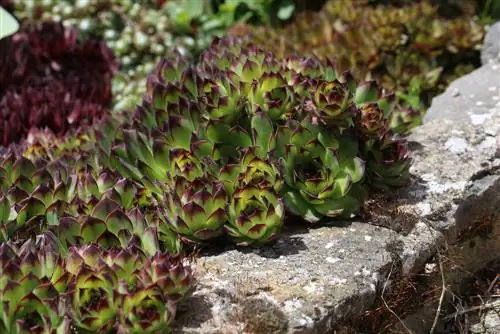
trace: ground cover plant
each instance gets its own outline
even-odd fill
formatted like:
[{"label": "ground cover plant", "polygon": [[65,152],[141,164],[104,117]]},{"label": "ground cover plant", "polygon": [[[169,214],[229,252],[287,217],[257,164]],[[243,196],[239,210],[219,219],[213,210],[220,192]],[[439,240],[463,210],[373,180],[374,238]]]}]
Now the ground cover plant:
[{"label": "ground cover plant", "polygon": [[104,115],[111,102],[111,79],[117,67],[112,53],[103,43],[88,40],[77,42],[77,32],[56,23],[45,22],[37,24],[23,24],[19,32],[0,41],[2,52],[0,56],[0,114],[0,145],[6,146],[26,138],[30,132],[46,128],[60,135],[65,134],[69,129],[94,122]]},{"label": "ground cover plant", "polygon": [[250,43],[258,43],[272,50],[279,56],[295,54],[304,55],[314,55],[321,59],[335,58],[338,66],[343,70],[351,69],[355,77],[360,80],[370,79],[377,80],[382,87],[397,92],[401,101],[424,112],[432,97],[438,94],[454,79],[472,70],[479,65],[479,46],[483,37],[483,27],[467,12],[451,18],[438,14],[442,8],[428,1],[406,2],[382,4],[365,1],[352,0],[347,1],[328,1],[318,13],[301,13],[294,22],[282,28],[274,30],[264,27],[237,26],[231,32],[237,36],[247,36]]},{"label": "ground cover plant", "polygon": [[[266,21],[267,12],[281,12],[278,26],[296,15],[300,2],[263,1],[255,8],[243,1],[219,3],[214,11],[220,21],[211,28],[204,7],[186,16],[186,8],[176,11],[171,7],[183,2],[148,1],[139,6],[127,0],[116,0],[72,6],[65,2],[21,3],[9,4],[9,10],[21,17],[21,32],[0,41],[2,47],[0,82],[0,266],[0,295],[3,306],[0,310],[0,332],[13,333],[39,332],[168,333],[179,301],[191,292],[195,283],[188,257],[194,249],[221,242],[245,246],[260,246],[277,240],[290,218],[298,218],[307,226],[318,225],[327,220],[355,218],[372,195],[409,184],[411,162],[406,137],[421,120],[420,103],[402,95],[415,83],[388,83],[364,68],[366,54],[351,49],[341,52],[303,56],[291,55],[284,49],[244,37],[211,38],[233,22],[237,14]],[[403,17],[416,29],[415,17],[437,23],[417,38],[425,46],[438,39],[440,45],[423,48],[438,59],[444,45],[469,52],[481,31],[472,21],[433,21],[434,9],[426,5],[413,6],[411,11],[386,7],[363,8],[366,14],[360,15],[357,2],[342,9],[331,3],[317,16],[334,9],[353,20],[346,29],[356,35],[357,20],[366,19],[370,28],[397,27]],[[405,72],[408,63],[402,62],[397,77],[403,80],[416,77],[425,82],[442,79],[433,61],[422,68],[418,59],[415,71]],[[463,39],[434,38],[435,29],[459,29],[469,23],[476,35],[461,35]],[[396,47],[395,58],[407,48],[382,33],[385,50]],[[352,47],[352,40],[344,38],[327,47]],[[110,81],[117,68],[117,58],[121,64],[121,74]],[[209,45],[194,62],[192,55]],[[201,37],[197,29],[203,26],[207,33]],[[116,111],[108,111],[113,97]],[[296,25],[304,24],[300,14]],[[429,78],[429,71],[439,75]],[[399,90],[396,95],[387,87]]]},{"label": "ground cover plant", "polygon": [[300,1],[285,0],[231,1],[150,0],[138,2],[129,0],[49,1],[5,1],[1,4],[21,20],[35,21],[48,20],[62,23],[66,27],[78,29],[80,38],[105,40],[119,61],[120,71],[114,77],[113,86],[114,110],[118,111],[127,108],[133,109],[140,100],[144,90],[146,77],[154,69],[155,65],[162,57],[179,52],[193,61],[208,47],[214,37],[222,37],[228,28],[236,22],[246,22],[257,25],[267,24],[277,26],[292,19],[296,12],[319,7],[323,1],[311,1],[306,5]]},{"label": "ground cover plant", "polygon": [[[161,251],[176,257],[165,266],[188,268],[181,260],[186,248],[194,244],[207,245],[218,239],[230,240],[238,245],[258,245],[277,239],[288,214],[298,215],[310,223],[320,223],[323,219],[348,218],[357,213],[369,192],[404,185],[408,182],[410,161],[405,140],[395,131],[402,125],[394,115],[407,113],[395,105],[393,95],[381,91],[371,82],[356,83],[348,73],[339,73],[333,65],[323,65],[311,58],[279,58],[255,46],[241,47],[238,39],[217,40],[202,54],[200,63],[193,65],[181,56],[162,60],[148,79],[145,98],[134,114],[108,115],[96,125],[85,128],[78,134],[58,138],[45,135],[8,153],[1,161],[1,232],[5,253],[31,240],[33,248],[45,239],[60,254],[82,251],[94,244],[105,252],[133,252],[129,256],[145,258]],[[17,291],[9,302],[12,306],[3,313],[3,326],[8,329],[46,326],[48,319],[57,327],[66,316],[74,327],[90,330],[125,326],[116,305],[139,304],[134,307],[147,309],[134,316],[135,321],[154,318],[167,327],[173,316],[177,299],[172,299],[167,292],[150,292],[152,281],[145,280],[140,268],[127,266],[127,270],[139,277],[135,289],[142,285],[148,297],[127,297],[128,293],[138,294],[136,290],[114,290],[101,285],[102,278],[88,287],[101,298],[110,298],[110,294],[119,294],[112,307],[104,302],[90,302],[72,298],[72,304],[49,312],[45,292],[35,295],[44,308],[29,308],[36,322],[22,323],[26,313],[19,303],[26,298]],[[191,288],[190,273],[182,271],[182,279],[166,269],[184,293]],[[10,290],[18,276],[4,279],[4,293]],[[157,303],[166,298],[172,301],[168,309],[158,310]],[[89,264],[100,278],[106,268]],[[75,284],[70,284],[59,293],[74,293]],[[6,259],[3,268],[20,264]],[[95,316],[105,303],[107,311]],[[43,273],[50,282],[52,273]]]}]

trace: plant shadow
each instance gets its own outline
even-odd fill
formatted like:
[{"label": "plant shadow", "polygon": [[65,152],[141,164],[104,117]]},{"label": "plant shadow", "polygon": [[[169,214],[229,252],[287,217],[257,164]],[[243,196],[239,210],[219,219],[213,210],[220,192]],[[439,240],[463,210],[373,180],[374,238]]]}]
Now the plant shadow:
[{"label": "plant shadow", "polygon": [[421,214],[415,205],[424,201],[428,194],[428,188],[427,181],[423,180],[419,175],[411,174],[410,183],[405,187],[393,190],[389,192],[372,194],[365,202],[361,211],[360,216],[363,222],[370,224],[387,228],[405,236],[409,234],[415,226],[422,218]]},{"label": "plant shadow", "polygon": [[306,222],[301,217],[288,214],[284,226],[278,237],[264,247],[259,244],[247,246],[234,245],[226,236],[212,241],[210,245],[199,250],[198,255],[203,257],[216,256],[229,251],[235,251],[247,254],[252,253],[262,257],[275,259],[280,257],[297,254],[308,249],[301,235],[307,234],[310,230],[325,227],[331,227],[348,228],[354,220],[388,228],[403,235],[407,235],[421,218],[417,212],[410,208],[425,199],[428,188],[427,182],[418,176],[412,174],[410,184],[406,187],[383,193],[371,194],[359,214],[351,220],[335,220],[329,219],[313,224]]},{"label": "plant shadow", "polygon": [[[208,301],[205,297],[196,295],[189,295],[187,298],[183,299],[177,304],[176,311],[176,315],[174,325],[178,324],[184,326],[182,327],[198,328],[204,323],[212,319],[211,309],[213,305]],[[193,312],[194,309],[197,312]]]},{"label": "plant shadow", "polygon": [[309,249],[303,240],[302,235],[308,234],[310,230],[325,227],[338,227],[345,228],[350,226],[353,223],[349,221],[337,221],[327,220],[313,224],[308,223],[298,216],[288,215],[283,228],[276,239],[268,243],[263,247],[260,245],[240,246],[232,244],[225,238],[221,238],[207,247],[202,248],[198,254],[203,257],[210,256],[216,256],[229,251],[235,251],[246,254],[253,253],[261,257],[275,259],[284,256],[288,256],[298,254]]}]

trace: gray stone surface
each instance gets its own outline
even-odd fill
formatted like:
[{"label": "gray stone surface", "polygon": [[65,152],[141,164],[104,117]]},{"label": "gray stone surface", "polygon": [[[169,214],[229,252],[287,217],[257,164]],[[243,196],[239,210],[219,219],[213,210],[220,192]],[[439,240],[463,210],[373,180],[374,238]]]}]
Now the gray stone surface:
[{"label": "gray stone surface", "polygon": [[[395,193],[394,202],[389,204],[397,209],[398,215],[392,215],[386,227],[373,225],[376,221],[334,223],[309,230],[304,227],[290,226],[276,244],[258,249],[224,249],[217,253],[203,255],[195,264],[198,287],[192,296],[184,302],[179,311],[175,333],[328,333],[344,320],[358,316],[372,307],[383,286],[392,284],[393,259],[399,259],[402,275],[421,271],[440,245],[456,244],[455,253],[466,258],[462,264],[473,272],[500,254],[500,108],[498,75],[500,71],[490,64],[458,80],[442,95],[435,99],[423,126],[417,129],[411,137],[414,162],[412,169],[413,181],[409,187]],[[430,327],[429,316],[434,314],[436,305],[431,305],[427,310],[427,319],[421,314],[414,315],[415,333],[426,333]],[[459,284],[462,276],[450,272],[450,284]],[[485,236],[476,230],[481,222],[490,227]],[[408,317],[408,327],[412,325],[412,317]]]},{"label": "gray stone surface", "polygon": [[490,301],[486,303],[486,309],[480,323],[475,324],[471,327],[470,332],[474,334],[496,334],[500,333],[500,297],[499,299]]},{"label": "gray stone surface", "polygon": [[500,62],[500,21],[490,26],[490,27],[486,35],[484,40],[483,45],[481,52],[481,60],[483,65],[488,64],[491,62]]},{"label": "gray stone surface", "polygon": [[[426,123],[436,118],[454,122],[468,122],[472,125],[477,125],[482,127],[486,133],[493,133],[495,129],[490,128],[489,124],[495,126],[492,121],[492,117],[497,114],[500,106],[500,64],[488,64],[483,66],[471,73],[452,82],[443,94],[433,99],[431,107],[427,112],[424,118]],[[459,152],[467,149],[467,143],[459,136],[450,136],[444,144],[452,150]]]}]

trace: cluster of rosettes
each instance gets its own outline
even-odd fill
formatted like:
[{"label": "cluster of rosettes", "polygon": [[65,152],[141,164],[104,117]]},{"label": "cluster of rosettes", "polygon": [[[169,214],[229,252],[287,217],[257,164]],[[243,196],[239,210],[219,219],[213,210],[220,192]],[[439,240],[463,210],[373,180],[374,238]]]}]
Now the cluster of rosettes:
[{"label": "cluster of rosettes", "polygon": [[[145,250],[152,252],[160,246],[158,239],[158,230],[165,230],[156,208],[158,198],[146,187],[130,179],[122,177],[118,172],[106,167],[106,157],[96,157],[96,151],[92,149],[88,155],[81,151],[66,152],[65,156],[49,161],[38,159],[31,160],[24,157],[16,157],[12,154],[5,158],[0,166],[0,192],[5,195],[0,196],[0,241],[23,240],[47,233],[55,234],[64,248],[89,243],[98,243],[105,248],[116,247],[126,247],[131,243],[137,243]],[[181,250],[172,233],[161,233],[162,246],[177,254]]]},{"label": "cluster of rosettes", "polygon": [[0,330],[4,333],[68,333],[72,331],[99,333],[115,332],[120,333],[164,333],[175,316],[176,304],[192,287],[192,272],[178,258],[159,252],[148,256],[136,245],[106,250],[95,244],[90,244],[80,247],[72,247],[62,255],[58,255],[57,239],[48,234],[33,240],[29,240],[18,246],[10,242],[0,244],[0,291],[2,295],[2,307],[0,311]]},{"label": "cluster of rosettes", "polygon": [[369,191],[406,185],[409,180],[409,160],[405,138],[398,135],[408,122],[410,111],[399,111],[393,95],[378,90],[373,82],[356,83],[348,72],[341,73],[331,64],[324,65],[314,58],[291,57],[280,60],[256,46],[242,47],[239,39],[216,40],[201,57],[198,65],[191,65],[181,57],[162,60],[147,80],[147,93],[134,114],[127,113],[104,117],[98,124],[75,135],[56,139],[43,133],[35,135],[32,143],[14,147],[8,154],[0,153],[0,243],[0,255],[3,275],[0,279],[0,292],[5,296],[0,331],[11,332],[64,330],[69,326],[92,332],[156,332],[167,329],[174,313],[175,302],[187,292],[192,284],[190,270],[176,258],[159,253],[162,249],[181,258],[183,244],[204,243],[217,237],[226,237],[241,245],[262,244],[277,238],[284,223],[286,211],[312,223],[323,219],[348,218],[359,211]]},{"label": "cluster of rosettes", "polygon": [[357,213],[364,200],[368,187],[382,189],[407,184],[409,177],[409,161],[404,138],[398,138],[394,131],[401,123],[395,123],[392,114],[395,110],[393,95],[381,93],[371,81],[358,85],[348,73],[339,74],[333,65],[323,65],[315,59],[291,57],[280,61],[274,55],[255,46],[243,47],[238,39],[216,40],[202,56],[199,65],[190,65],[180,58],[163,60],[148,80],[148,90],[142,105],[137,109],[131,128],[121,130],[123,139],[115,139],[111,151],[118,156],[120,172],[140,182],[154,183],[159,180],[166,203],[165,214],[170,228],[187,240],[201,241],[225,234],[240,244],[254,244],[274,239],[282,227],[286,210],[311,222],[316,222],[324,218],[345,218]]},{"label": "cluster of rosettes", "polygon": [[[2,218],[3,240],[37,234],[49,229],[70,245],[80,242],[99,242],[107,246],[126,246],[131,238],[155,236],[170,250],[179,250],[178,241],[201,242],[220,236],[228,236],[237,243],[247,245],[267,242],[277,237],[283,225],[286,211],[312,222],[327,218],[347,218],[357,213],[370,190],[385,190],[408,183],[410,162],[404,137],[398,135],[411,119],[411,110],[399,110],[393,95],[379,91],[373,82],[356,83],[348,72],[340,74],[332,64],[323,65],[315,59],[292,57],[281,60],[255,46],[241,47],[238,39],[217,40],[202,56],[199,65],[190,65],[181,57],[162,60],[149,78],[144,101],[133,116],[120,122],[107,119],[92,131],[56,143],[39,142],[28,147],[23,158],[5,158],[0,173],[5,197],[1,200],[8,215]],[[128,211],[138,207],[145,217],[141,223]]]},{"label": "cluster of rosettes", "polygon": [[484,35],[484,29],[468,13],[452,19],[440,17],[437,12],[439,8],[426,1],[414,1],[397,6],[381,5],[372,5],[368,1],[347,0],[343,1],[328,1],[319,13],[301,13],[294,22],[279,30],[273,30],[268,28],[236,27],[232,33],[238,36],[244,36],[250,33],[245,39],[250,43],[258,43],[281,57],[296,54],[305,56],[314,55],[323,60],[329,57],[334,57],[340,70],[350,69],[357,80],[375,79],[386,89],[407,93],[417,85],[421,91],[421,99],[426,103],[430,102],[429,95],[434,96],[441,90],[455,77],[457,72],[471,71],[478,63],[478,48]]},{"label": "cluster of rosettes", "polygon": [[11,143],[25,139],[32,130],[48,128],[58,135],[65,134],[69,129],[94,122],[104,114],[111,101],[111,79],[117,68],[111,51],[102,43],[91,41],[78,42],[76,32],[71,29],[66,29],[60,24],[46,22],[35,25],[23,24],[20,32],[0,41],[2,52],[0,56],[0,123],[0,146],[7,146]]}]

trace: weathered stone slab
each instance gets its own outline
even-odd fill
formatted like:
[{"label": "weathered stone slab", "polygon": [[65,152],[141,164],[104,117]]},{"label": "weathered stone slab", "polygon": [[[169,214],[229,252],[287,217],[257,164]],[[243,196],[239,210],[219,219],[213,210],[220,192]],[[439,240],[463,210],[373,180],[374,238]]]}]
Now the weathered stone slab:
[{"label": "weathered stone slab", "polygon": [[[327,322],[343,316],[363,310],[365,306],[374,302],[376,284],[380,279],[380,273],[385,274],[391,262],[391,254],[385,249],[388,242],[396,237],[396,233],[387,229],[362,223],[353,222],[349,224],[326,226],[309,231],[288,231],[275,245],[266,248],[250,250],[229,250],[218,255],[206,256],[197,265],[196,273],[200,280],[199,290],[194,294],[194,298],[204,298],[210,306],[213,315],[211,324],[204,324],[200,327],[190,324],[184,326],[184,333],[215,333],[215,328],[228,330],[233,327],[229,333],[237,333],[242,331],[246,324],[260,328],[262,333],[283,333],[299,331],[326,329],[331,326]],[[268,322],[270,317],[276,318],[273,322]],[[241,322],[234,327],[229,324]]]},{"label": "weathered stone slab", "polygon": [[500,62],[500,21],[490,26],[484,40],[483,45],[481,52],[481,60],[483,65],[489,64],[491,62]]},{"label": "weathered stone slab", "polygon": [[[446,244],[463,244],[464,239],[475,244],[468,249],[458,245],[456,252],[474,254],[463,264],[475,270],[500,254],[500,233],[487,234],[488,241],[475,228],[479,221],[488,219],[489,232],[500,230],[500,115],[498,98],[500,90],[499,70],[490,64],[458,80],[442,95],[435,99],[424,124],[411,137],[413,154],[415,162],[412,168],[413,182],[409,187],[395,193],[393,206],[397,207],[400,214],[391,216],[391,222],[383,227],[373,225],[374,221],[334,223],[310,230],[293,226],[288,228],[276,244],[258,249],[242,249],[228,248],[212,254],[205,254],[194,264],[199,283],[192,297],[183,304],[178,316],[176,333],[328,333],[344,320],[358,316],[372,307],[382,286],[392,284],[388,278],[392,272],[394,260],[398,260],[403,275],[419,271],[436,252],[437,247]],[[418,319],[419,328],[430,328],[431,323]],[[460,280],[457,274],[452,284]]]}]

